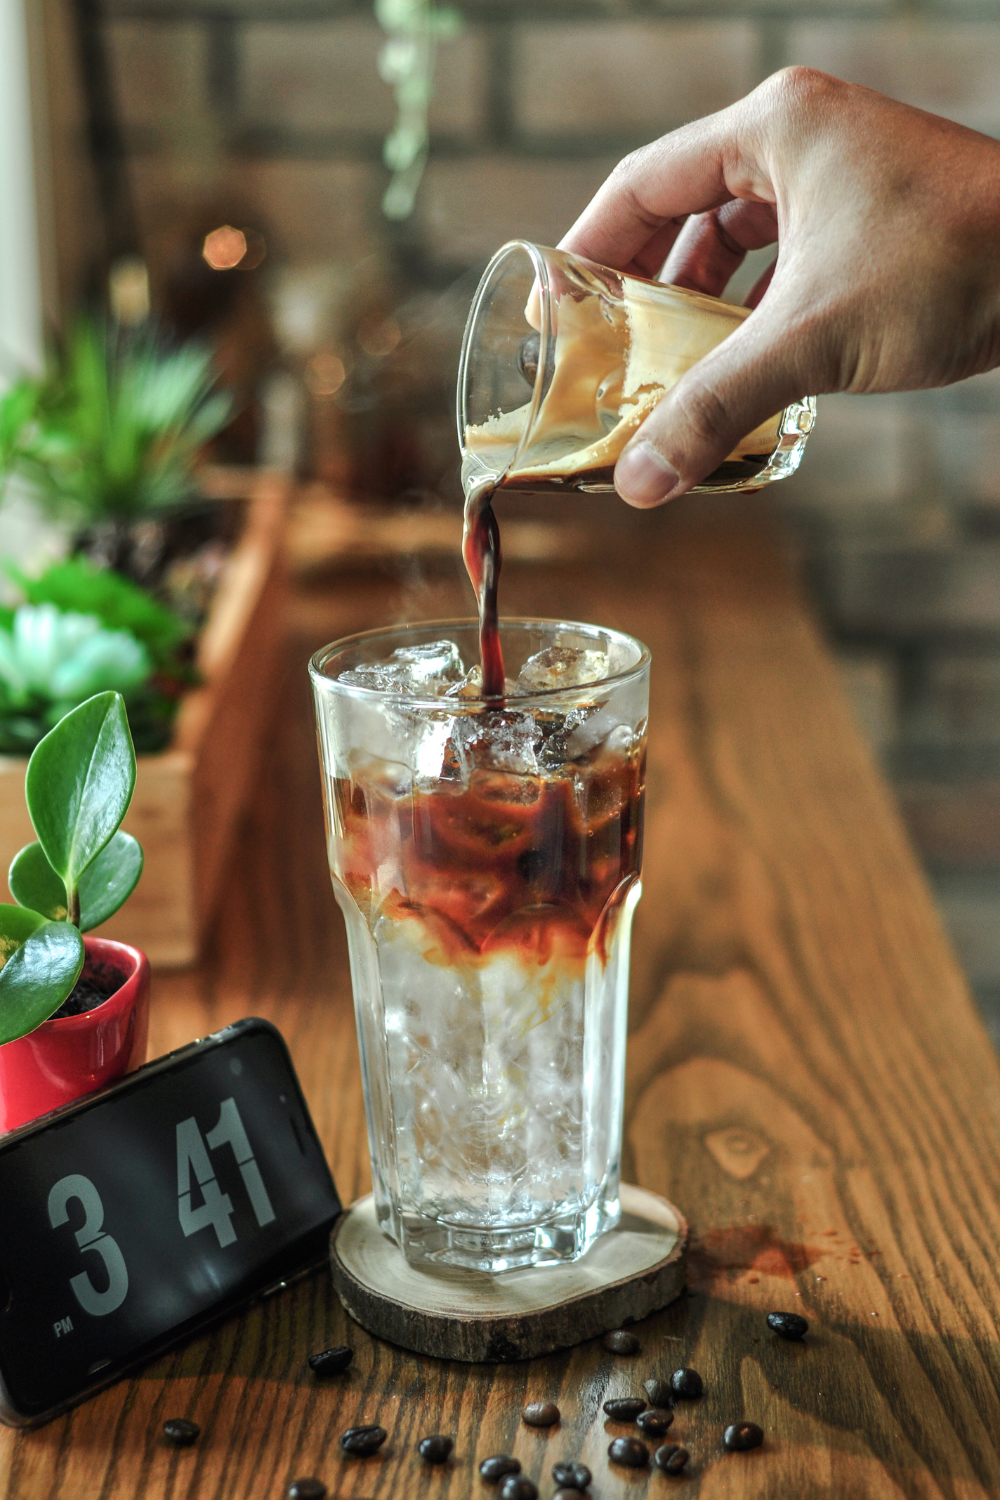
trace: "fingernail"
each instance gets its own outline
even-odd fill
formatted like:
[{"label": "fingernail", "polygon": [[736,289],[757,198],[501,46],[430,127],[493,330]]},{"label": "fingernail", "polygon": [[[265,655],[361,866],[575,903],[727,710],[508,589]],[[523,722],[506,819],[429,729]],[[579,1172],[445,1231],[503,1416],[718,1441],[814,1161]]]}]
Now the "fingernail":
[{"label": "fingernail", "polygon": [[636,507],[651,506],[666,498],[679,483],[679,475],[655,448],[646,441],[634,441],[625,448],[617,463],[614,474],[615,487],[623,499]]}]

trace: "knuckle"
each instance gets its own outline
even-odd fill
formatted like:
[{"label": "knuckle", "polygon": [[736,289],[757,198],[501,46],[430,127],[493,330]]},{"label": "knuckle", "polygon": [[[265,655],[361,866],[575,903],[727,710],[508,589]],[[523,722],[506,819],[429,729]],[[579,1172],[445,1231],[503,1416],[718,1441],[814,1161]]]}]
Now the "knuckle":
[{"label": "knuckle", "polygon": [[772,106],[782,109],[790,113],[798,113],[814,107],[818,101],[826,99],[837,88],[837,80],[817,69],[806,65],[796,64],[784,68],[771,75],[762,86]]}]

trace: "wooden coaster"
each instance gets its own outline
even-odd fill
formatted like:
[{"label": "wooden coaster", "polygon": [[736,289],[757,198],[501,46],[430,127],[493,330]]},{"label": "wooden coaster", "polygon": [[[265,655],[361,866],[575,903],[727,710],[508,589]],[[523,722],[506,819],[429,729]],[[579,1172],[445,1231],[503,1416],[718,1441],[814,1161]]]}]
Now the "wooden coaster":
[{"label": "wooden coaster", "polygon": [[684,1218],[669,1201],[635,1186],[621,1185],[622,1219],[581,1260],[562,1266],[532,1267],[497,1275],[443,1266],[413,1266],[379,1228],[371,1195],[358,1201],[338,1222],[331,1236],[331,1264],[335,1288],[347,1312],[365,1329],[380,1338],[422,1354],[470,1362],[495,1362],[529,1358],[583,1342],[662,1308],[685,1289],[688,1229]]}]

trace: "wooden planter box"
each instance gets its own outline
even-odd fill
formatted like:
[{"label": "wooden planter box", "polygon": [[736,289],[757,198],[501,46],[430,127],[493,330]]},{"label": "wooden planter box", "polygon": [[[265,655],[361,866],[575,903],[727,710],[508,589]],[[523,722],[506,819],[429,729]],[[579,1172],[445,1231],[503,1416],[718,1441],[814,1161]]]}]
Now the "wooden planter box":
[{"label": "wooden planter box", "polygon": [[[249,498],[245,528],[223,571],[199,644],[197,662],[203,683],[182,701],[171,746],[160,754],[139,756],[135,794],[123,826],[143,844],[145,871],[134,894],[120,912],[96,932],[141,947],[155,966],[179,966],[195,961],[217,902],[233,832],[246,805],[257,770],[281,664],[285,595],[282,537],[290,484],[282,475],[253,473],[239,493]],[[0,889],[7,900],[6,872],[16,851],[35,837],[23,799],[24,759],[0,757]]]}]

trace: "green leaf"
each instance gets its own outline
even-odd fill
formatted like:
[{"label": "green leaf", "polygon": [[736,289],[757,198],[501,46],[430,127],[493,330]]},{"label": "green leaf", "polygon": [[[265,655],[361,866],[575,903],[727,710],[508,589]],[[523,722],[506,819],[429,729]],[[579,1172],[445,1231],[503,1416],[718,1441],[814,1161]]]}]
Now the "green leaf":
[{"label": "green leaf", "polygon": [[39,743],[32,754],[25,779],[25,797],[35,830],[51,867],[64,880],[68,893],[73,894],[81,875],[116,833],[131,800],[136,774],[135,756],[122,697],[109,691],[92,697],[64,717]]},{"label": "green leaf", "polygon": [[0,968],[0,1045],[28,1034],[55,1012],[71,992],[82,969],[85,955],[83,941],[78,930],[71,923],[47,921],[41,914],[3,903],[0,907],[0,954],[5,960]]},{"label": "green leaf", "polygon": [[[120,908],[135,888],[143,870],[143,851],[137,839],[120,830],[82,874],[78,886],[80,909],[79,930],[86,932],[106,921]],[[40,844],[36,842],[26,846],[14,857],[8,875],[8,884],[16,902],[54,920],[65,920],[67,916],[66,893],[64,883],[50,865]]]},{"label": "green leaf", "polygon": [[8,873],[8,885],[15,900],[21,907],[43,915],[47,919],[62,921],[67,919],[67,902],[65,884],[49,863],[40,843],[34,842],[25,846],[13,858]]}]

